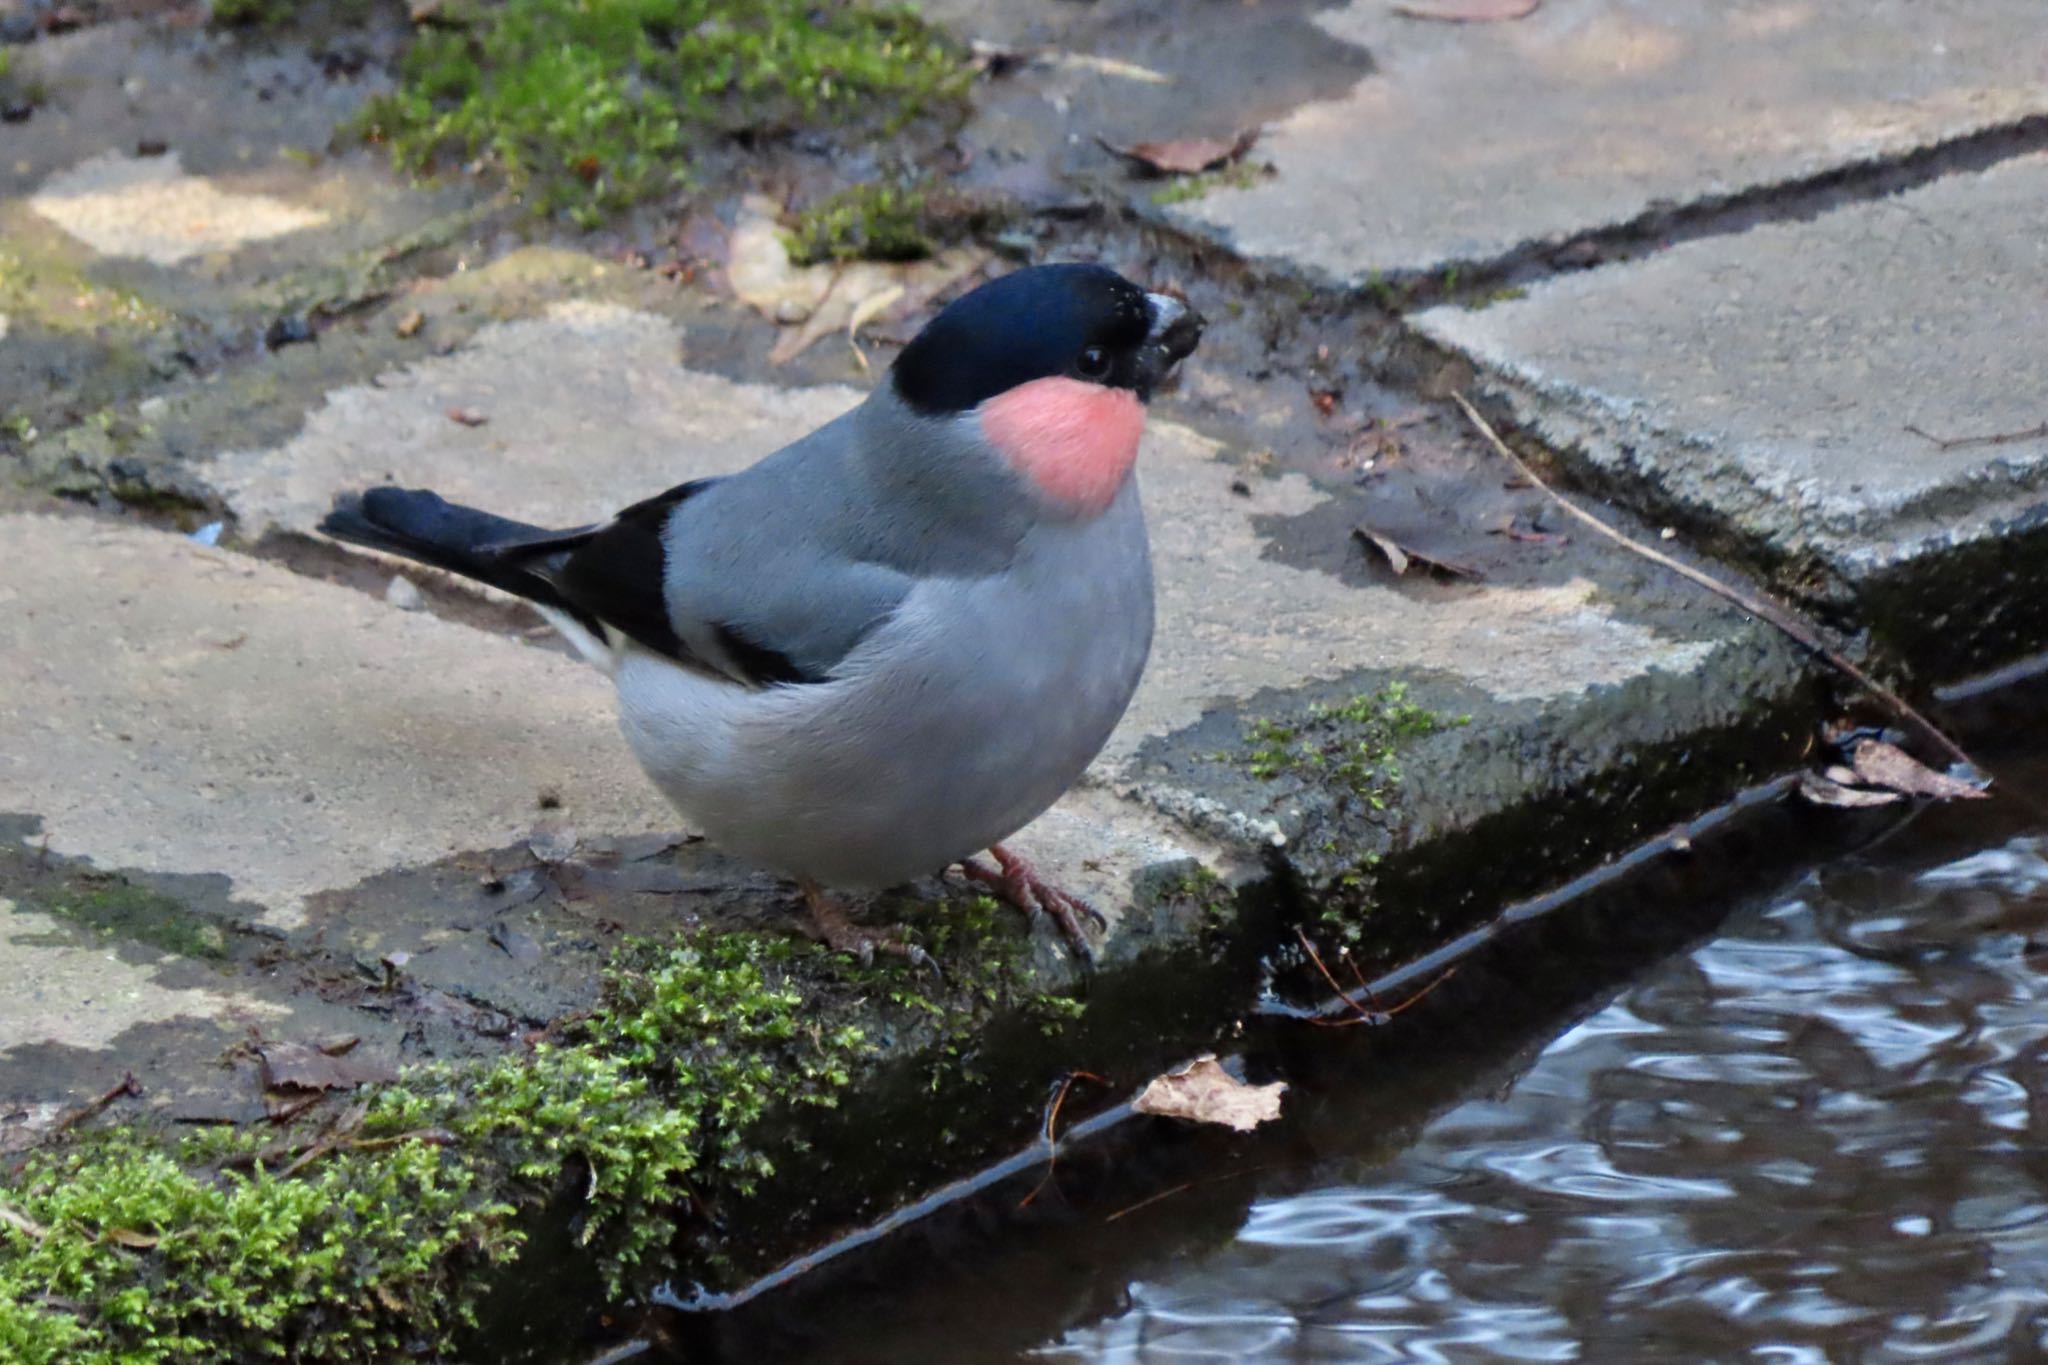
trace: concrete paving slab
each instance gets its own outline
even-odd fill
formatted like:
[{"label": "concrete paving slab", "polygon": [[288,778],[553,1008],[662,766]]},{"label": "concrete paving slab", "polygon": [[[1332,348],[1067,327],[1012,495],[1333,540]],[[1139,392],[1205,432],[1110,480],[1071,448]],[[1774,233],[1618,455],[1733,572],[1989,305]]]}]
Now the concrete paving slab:
[{"label": "concrete paving slab", "polygon": [[[1524,298],[1473,311],[1441,306],[1415,317],[1422,333],[1469,356],[1524,422],[1555,447],[1572,450],[1669,513],[1733,530],[1796,569],[1817,564],[1851,588],[1902,566],[2008,535],[2048,516],[2048,437],[1969,445],[1967,438],[2030,431],[2048,419],[2048,243],[2040,208],[2048,199],[2048,154],[2036,154],[1798,224],[1761,226],[1738,236],[1702,239],[1632,263],[1558,278],[1534,287]],[[2015,582],[2013,597],[2040,594]]]},{"label": "concrete paving slab", "polygon": [[160,532],[67,519],[14,515],[0,524],[15,567],[0,592],[5,614],[0,684],[0,812],[38,816],[49,850],[111,868],[229,876],[233,894],[277,926],[299,921],[306,898],[390,867],[423,864],[467,849],[515,844],[536,826],[543,787],[582,831],[623,835],[675,827],[677,819],[639,774],[616,731],[607,685],[592,671],[560,655],[387,606],[350,590]]},{"label": "concrete paving slab", "polygon": [[1855,5],[1805,0],[1550,0],[1522,21],[1458,25],[1409,20],[1382,0],[1359,0],[1316,17],[1333,39],[1366,47],[1377,67],[1342,98],[1307,104],[1269,130],[1256,152],[1279,172],[1246,188],[1220,189],[1174,212],[1180,222],[1227,239],[1241,254],[1284,262],[1348,284],[1497,259],[1522,247],[1629,222],[1655,208],[1698,203],[1891,157],[2048,113],[2040,6],[2033,0],[1879,0]]},{"label": "concrete paving slab", "polygon": [[209,179],[184,173],[177,153],[141,159],[108,151],[52,176],[28,201],[32,209],[103,254],[139,257],[159,265],[175,266],[191,258],[322,225],[327,215],[264,195],[224,191]]},{"label": "concrete paving slab", "polygon": [[232,991],[166,986],[150,967],[125,959],[112,945],[75,943],[71,927],[51,916],[20,908],[12,899],[0,898],[0,975],[13,984],[0,998],[0,1053],[25,1044],[38,1043],[104,1051],[133,1026],[178,1018],[214,1019],[248,1028],[286,1013],[276,1004]]}]

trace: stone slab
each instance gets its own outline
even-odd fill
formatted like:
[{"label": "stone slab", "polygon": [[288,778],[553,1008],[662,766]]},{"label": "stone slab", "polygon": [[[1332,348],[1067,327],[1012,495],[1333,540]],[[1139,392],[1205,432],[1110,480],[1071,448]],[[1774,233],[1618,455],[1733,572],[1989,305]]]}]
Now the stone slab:
[{"label": "stone slab", "polygon": [[9,516],[0,527],[13,567],[0,591],[0,812],[38,816],[50,851],[112,869],[229,876],[233,894],[279,926],[298,922],[308,896],[349,885],[382,870],[521,841],[537,826],[543,789],[559,799],[559,816],[587,832],[623,835],[676,827],[677,820],[637,770],[617,733],[604,680],[566,657],[416,613],[399,612],[359,593],[161,532],[66,518]]},{"label": "stone slab", "polygon": [[112,946],[72,942],[69,927],[53,917],[21,908],[9,898],[0,897],[0,971],[13,986],[0,998],[0,1054],[24,1042],[103,1051],[134,1026],[175,1018],[219,1019],[247,1028],[285,1013],[276,1004],[230,991],[165,985],[150,967],[127,959]]},{"label": "stone slab", "polygon": [[1316,17],[1333,39],[1366,47],[1377,67],[1342,98],[1307,104],[1268,130],[1255,154],[1279,173],[1244,189],[1219,189],[1175,212],[1180,221],[1226,239],[1244,255],[1281,261],[1348,284],[1496,259],[1523,247],[1629,222],[1655,208],[1703,202],[1903,154],[2048,113],[2040,6],[2033,0],[1876,0],[1856,4],[1810,0],[1550,0],[1522,21],[1448,25],[1405,18],[1383,0],[1358,0]]},{"label": "stone slab", "polygon": [[2036,154],[1796,224],[1761,226],[1739,235],[1698,240],[1636,262],[1548,280],[1520,299],[1473,311],[1440,306],[1413,319],[1423,334],[1468,356],[1523,421],[1556,448],[1575,450],[1611,476],[1637,484],[1651,502],[1737,531],[1796,561],[1818,560],[1851,583],[1940,551],[1995,537],[2048,511],[2048,438],[1943,449],[1934,441],[2024,431],[2048,420],[2048,229],[2048,155]]}]

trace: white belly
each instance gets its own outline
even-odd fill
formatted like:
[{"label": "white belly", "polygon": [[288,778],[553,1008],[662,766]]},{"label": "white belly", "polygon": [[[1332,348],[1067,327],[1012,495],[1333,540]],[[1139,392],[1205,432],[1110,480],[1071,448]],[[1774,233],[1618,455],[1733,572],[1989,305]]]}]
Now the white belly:
[{"label": "white belly", "polygon": [[1134,485],[1127,485],[1111,509],[1092,523],[1034,529],[1013,571],[993,579],[928,580],[854,653],[831,682],[754,691],[703,676],[629,645],[614,667],[624,733],[644,769],[681,811],[723,849],[774,871],[851,889],[879,888],[931,873],[1014,833],[1059,798],[1100,750],[1134,692],[1149,648],[1152,620],[1150,567]]}]

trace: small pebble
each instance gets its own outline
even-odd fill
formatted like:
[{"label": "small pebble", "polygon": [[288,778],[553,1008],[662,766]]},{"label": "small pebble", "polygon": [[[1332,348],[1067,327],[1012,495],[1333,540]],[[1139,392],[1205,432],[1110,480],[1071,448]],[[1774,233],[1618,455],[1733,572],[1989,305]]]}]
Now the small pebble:
[{"label": "small pebble", "polygon": [[391,579],[384,594],[384,600],[390,605],[402,611],[419,611],[425,606],[423,595],[418,587],[402,574]]},{"label": "small pebble", "polygon": [[1677,532],[1675,528],[1667,527],[1660,530],[1659,535],[1660,539],[1667,541],[1674,540],[1677,536]]}]

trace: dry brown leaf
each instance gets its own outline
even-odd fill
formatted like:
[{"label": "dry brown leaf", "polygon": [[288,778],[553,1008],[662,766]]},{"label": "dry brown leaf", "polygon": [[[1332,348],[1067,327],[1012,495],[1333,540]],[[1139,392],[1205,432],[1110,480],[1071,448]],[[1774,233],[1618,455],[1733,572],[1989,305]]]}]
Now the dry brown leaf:
[{"label": "dry brown leaf", "polygon": [[1930,769],[1896,747],[1878,740],[1864,739],[1857,742],[1851,752],[1851,763],[1858,778],[1868,785],[1910,796],[1923,796],[1939,799],[1986,799],[1987,793],[1977,785]]},{"label": "dry brown leaf", "polygon": [[1847,786],[1827,776],[1811,772],[1801,773],[1797,790],[1803,799],[1814,805],[1843,808],[1859,808],[1892,804],[1903,799],[1898,793]]},{"label": "dry brown leaf", "polygon": [[450,420],[467,427],[476,427],[486,424],[489,419],[487,415],[474,408],[458,406],[447,409],[446,415]]},{"label": "dry brown leaf", "polygon": [[1412,0],[1392,7],[1394,13],[1411,18],[1454,23],[1483,23],[1509,21],[1525,18],[1537,10],[1542,0]]},{"label": "dry brown leaf", "polygon": [[108,1228],[104,1235],[107,1240],[131,1249],[142,1250],[156,1247],[160,1239],[156,1236],[123,1227]]},{"label": "dry brown leaf", "polygon": [[1483,577],[1479,570],[1396,541],[1384,533],[1361,524],[1354,528],[1353,535],[1363,543],[1371,544],[1385,556],[1397,576],[1405,575],[1411,564],[1418,564],[1433,573],[1455,578],[1478,579]]},{"label": "dry brown leaf", "polygon": [[1141,83],[1165,85],[1173,83],[1173,77],[1151,68],[1118,59],[1089,54],[1050,50],[1043,53],[1042,59],[1052,65],[1090,71],[1097,74],[1136,81]]},{"label": "dry brown leaf", "polygon": [[1097,142],[1107,151],[1134,163],[1142,169],[1153,175],[1194,174],[1236,162],[1253,146],[1260,134],[1255,127],[1230,138],[1189,138],[1142,142],[1119,146],[1098,135]]},{"label": "dry brown leaf", "polygon": [[1409,557],[1399,544],[1390,538],[1368,528],[1360,527],[1357,532],[1361,539],[1379,549],[1386,558],[1396,576],[1405,576],[1410,564]]},{"label": "dry brown leaf", "polygon": [[408,312],[397,321],[394,328],[395,335],[401,339],[410,339],[421,330],[425,322],[425,315],[422,310],[414,309]]},{"label": "dry brown leaf", "polygon": [[1180,1068],[1153,1079],[1131,1104],[1135,1112],[1223,1125],[1238,1131],[1248,1131],[1279,1116],[1282,1095],[1288,1087],[1284,1081],[1255,1086],[1241,1082],[1225,1071],[1213,1054],[1206,1054]]},{"label": "dry brown leaf", "polygon": [[354,1054],[332,1056],[313,1046],[301,1043],[266,1043],[259,1046],[265,1088],[315,1091],[352,1088],[360,1083],[395,1080],[395,1070],[383,1061]]}]

